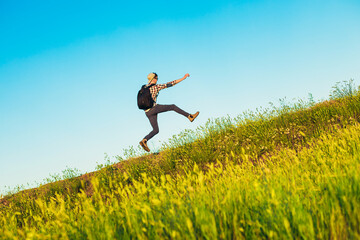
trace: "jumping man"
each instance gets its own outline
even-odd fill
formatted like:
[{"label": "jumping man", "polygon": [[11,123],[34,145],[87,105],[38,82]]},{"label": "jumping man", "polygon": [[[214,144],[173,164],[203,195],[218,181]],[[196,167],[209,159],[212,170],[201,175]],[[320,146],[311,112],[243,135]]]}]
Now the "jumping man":
[{"label": "jumping man", "polygon": [[144,109],[145,113],[148,118],[153,129],[148,135],[144,137],[142,141],[140,141],[140,145],[142,146],[145,151],[149,152],[150,150],[147,145],[147,141],[156,135],[159,131],[157,119],[157,115],[160,113],[170,111],[174,111],[188,118],[192,123],[199,114],[199,111],[194,114],[190,114],[184,111],[178,107],[174,104],[168,105],[164,105],[156,104],[157,97],[159,93],[159,91],[166,88],[171,87],[184,80],[191,75],[187,73],[181,78],[177,80],[172,81],[165,84],[157,84],[158,79],[158,75],[155,73],[151,73],[147,76],[148,80],[148,84],[143,87],[149,88],[151,97],[153,101],[153,106],[147,109]]}]

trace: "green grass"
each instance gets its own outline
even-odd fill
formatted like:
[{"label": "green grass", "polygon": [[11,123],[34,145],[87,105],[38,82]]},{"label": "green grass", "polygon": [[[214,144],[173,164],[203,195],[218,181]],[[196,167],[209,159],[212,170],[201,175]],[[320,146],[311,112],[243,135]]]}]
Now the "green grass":
[{"label": "green grass", "polygon": [[273,107],[245,113],[234,119],[226,118],[213,120],[194,131],[185,131],[172,139],[162,147],[158,155],[147,154],[111,165],[89,175],[68,179],[5,197],[0,204],[0,236],[5,239],[23,238],[38,239],[58,238],[71,239],[122,239],[137,238],[206,239],[255,238],[356,239],[360,237],[360,185],[358,172],[360,168],[360,93],[353,87],[348,91],[351,81],[333,89],[331,100],[315,104],[311,101],[292,104],[284,104],[279,108]]}]

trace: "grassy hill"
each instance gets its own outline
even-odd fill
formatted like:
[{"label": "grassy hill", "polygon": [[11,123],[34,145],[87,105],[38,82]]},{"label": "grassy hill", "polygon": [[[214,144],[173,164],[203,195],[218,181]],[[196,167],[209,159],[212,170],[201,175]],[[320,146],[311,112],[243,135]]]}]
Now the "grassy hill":
[{"label": "grassy hill", "polygon": [[56,182],[8,196],[0,200],[0,235],[2,239],[110,239],[151,238],[191,239],[294,238],[301,239],[360,238],[360,94],[349,84],[335,86],[331,99],[320,103],[299,101],[293,104],[283,103],[280,108],[272,107],[244,113],[235,119],[225,118],[213,120],[194,131],[187,130],[171,139],[161,150],[159,154],[147,154],[108,166],[98,171],[78,177]]}]

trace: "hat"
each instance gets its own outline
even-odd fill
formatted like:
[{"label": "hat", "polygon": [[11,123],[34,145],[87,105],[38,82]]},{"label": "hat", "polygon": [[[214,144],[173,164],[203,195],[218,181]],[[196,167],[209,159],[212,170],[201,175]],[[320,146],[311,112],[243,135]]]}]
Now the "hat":
[{"label": "hat", "polygon": [[152,72],[153,73],[148,74],[147,79],[148,77],[148,83],[149,83],[156,77],[156,73]]}]

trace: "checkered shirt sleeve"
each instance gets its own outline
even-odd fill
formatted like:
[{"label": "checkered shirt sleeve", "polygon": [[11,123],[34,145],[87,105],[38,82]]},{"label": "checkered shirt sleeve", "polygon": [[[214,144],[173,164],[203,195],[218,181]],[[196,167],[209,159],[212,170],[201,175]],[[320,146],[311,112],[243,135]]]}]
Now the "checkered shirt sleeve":
[{"label": "checkered shirt sleeve", "polygon": [[160,90],[170,87],[174,86],[176,84],[175,82],[176,80],[169,82],[165,84],[158,84],[151,87],[150,88],[150,92],[152,97],[155,102],[157,101],[157,97],[159,93]]}]

